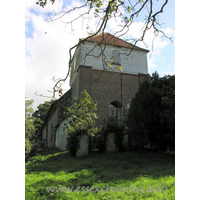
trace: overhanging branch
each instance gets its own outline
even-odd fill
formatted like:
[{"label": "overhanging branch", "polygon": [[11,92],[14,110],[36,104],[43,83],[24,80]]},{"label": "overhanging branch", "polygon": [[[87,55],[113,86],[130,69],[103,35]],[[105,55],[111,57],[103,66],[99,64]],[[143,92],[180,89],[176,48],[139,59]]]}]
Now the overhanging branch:
[{"label": "overhanging branch", "polygon": [[[57,14],[47,17],[45,21],[50,22],[62,19],[75,11],[79,11],[80,14],[72,20],[65,22],[63,21],[66,25],[71,24],[71,25],[80,18],[84,19],[92,13],[94,13],[95,17],[98,21],[96,31],[90,33],[90,35],[84,39],[81,40],[75,45],[69,49],[69,54],[68,71],[65,77],[57,81],[53,88],[53,98],[55,98],[55,93],[58,92],[61,87],[60,84],[61,82],[65,82],[69,76],[71,68],[72,58],[73,60],[72,52],[73,50],[90,38],[95,36],[100,33],[102,33],[102,40],[99,45],[100,45],[101,51],[99,57],[101,56],[103,64],[103,68],[105,71],[105,64],[106,56],[104,53],[106,46],[106,42],[104,38],[104,31],[106,30],[109,20],[113,19],[117,19],[119,16],[124,22],[119,26],[122,27],[113,34],[116,36],[121,37],[128,33],[130,29],[130,27],[134,22],[135,18],[144,11],[147,10],[147,14],[144,20],[144,26],[142,30],[141,36],[138,38],[132,38],[128,40],[133,42],[131,43],[135,46],[138,42],[142,42],[146,45],[144,41],[145,36],[147,32],[152,28],[155,36],[152,43],[156,37],[163,37],[168,39],[173,43],[173,34],[171,37],[167,36],[161,28],[161,24],[159,23],[158,18],[159,14],[163,13],[165,7],[168,3],[168,0],[166,0],[161,6],[159,10],[153,11],[155,1],[153,5],[153,0],[140,1],[136,0],[134,4],[133,1],[113,0],[109,0],[106,5],[100,0],[84,0],[82,5],[73,8],[66,11],[61,11]],[[46,6],[47,0],[38,0],[38,4],[43,7]],[[92,50],[86,54],[86,57],[91,55]],[[50,0],[52,4],[56,0]],[[127,54],[127,56],[131,54],[132,50]],[[87,7],[87,11],[85,10]],[[123,11],[122,13],[121,8]]]}]

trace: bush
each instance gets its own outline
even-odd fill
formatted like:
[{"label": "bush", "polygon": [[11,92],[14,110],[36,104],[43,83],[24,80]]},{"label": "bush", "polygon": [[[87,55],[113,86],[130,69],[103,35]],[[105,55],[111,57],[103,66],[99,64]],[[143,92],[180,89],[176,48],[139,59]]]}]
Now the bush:
[{"label": "bush", "polygon": [[54,100],[47,102],[47,101],[43,104],[41,104],[38,106],[36,111],[34,113],[33,106],[33,100],[26,100],[25,98],[25,156],[26,160],[30,157],[36,154],[42,148],[41,144],[42,134],[42,125],[43,125],[48,113],[50,107],[54,101]]},{"label": "bush", "polygon": [[82,98],[75,98],[75,100],[74,104],[66,108],[66,110],[65,115],[69,122],[67,125],[67,129],[65,131],[68,136],[67,149],[70,153],[70,154],[74,156],[79,147],[79,138],[84,134],[88,135],[89,137],[89,153],[91,150],[92,146],[91,144],[92,138],[98,130],[95,126],[95,120],[97,116],[95,112],[97,106],[97,102],[92,100],[89,94],[85,91],[82,94]]},{"label": "bush", "polygon": [[87,136],[87,131],[85,130],[78,129],[76,130],[75,131],[68,134],[67,150],[69,151],[72,156],[75,156],[76,154],[77,149],[78,151],[79,145],[79,139],[82,135],[86,134]]},{"label": "bush", "polygon": [[116,136],[116,145],[119,151],[123,151],[124,150],[123,146],[123,142],[124,130],[125,130],[123,125],[117,120],[111,117],[106,121],[104,121],[104,125],[101,128],[96,134],[94,138],[94,142],[96,147],[98,148],[100,152],[105,152],[106,150],[106,140],[109,133],[114,133]]},{"label": "bush", "polygon": [[27,159],[28,158],[30,153],[32,149],[32,145],[30,141],[27,139],[25,139],[25,159]]},{"label": "bush", "polygon": [[127,122],[128,128],[128,132],[131,138],[135,141],[136,145],[140,146],[147,145],[155,149],[163,151],[175,149],[175,76],[167,76],[160,78],[157,73],[153,73],[152,76],[147,76],[145,80],[141,84],[139,89],[131,103]]}]

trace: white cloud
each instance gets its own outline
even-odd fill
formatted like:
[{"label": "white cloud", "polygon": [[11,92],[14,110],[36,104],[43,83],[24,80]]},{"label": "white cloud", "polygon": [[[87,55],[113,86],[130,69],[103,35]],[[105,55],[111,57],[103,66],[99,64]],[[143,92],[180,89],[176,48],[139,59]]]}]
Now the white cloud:
[{"label": "white cloud", "polygon": [[[64,26],[60,22],[48,23],[45,22],[41,14],[37,15],[33,12],[29,11],[33,8],[38,12],[41,12],[41,7],[29,3],[29,5],[26,5],[26,21],[31,21],[34,29],[32,38],[26,38],[25,41],[26,49],[25,72],[25,81],[26,87],[25,92],[25,96],[29,98],[35,100],[34,108],[35,110],[39,103],[42,103],[46,100],[50,100],[49,98],[45,98],[39,97],[34,94],[36,91],[40,94],[47,96],[53,95],[47,91],[47,89],[52,90],[54,83],[51,79],[55,76],[55,78],[64,78],[66,75],[68,67],[68,49],[71,45],[74,40],[72,39],[69,40],[65,31]],[[58,4],[52,7],[55,11],[61,9],[61,4]],[[70,88],[67,83],[62,87],[66,90]],[[49,11],[48,5],[45,11]]]},{"label": "white cloud", "polygon": [[148,72],[150,73],[153,71],[151,70],[155,70],[151,68],[157,68],[157,65],[152,62],[154,62],[154,58],[150,58],[149,60],[148,58]]},{"label": "white cloud", "polygon": [[163,71],[164,72],[161,72],[162,77],[163,76],[168,75],[174,75],[176,73],[172,72]]},{"label": "white cloud", "polygon": [[[146,33],[144,37],[144,45],[143,42],[139,42],[136,44],[142,47],[147,48],[152,51],[153,49],[153,53],[158,54],[159,54],[161,49],[165,47],[168,43],[169,41],[165,39],[163,39],[159,37],[155,37],[154,31],[153,27],[146,32]],[[142,36],[144,28],[144,23],[142,22],[138,22],[134,23],[130,26],[129,37],[135,38],[138,39]],[[146,43],[147,47],[145,45]]]},{"label": "white cloud", "polygon": [[[151,28],[151,29],[147,31],[145,36],[144,39],[144,43],[140,42],[137,43],[137,46],[141,46],[140,47],[149,49],[150,51],[148,54],[148,70],[150,74],[154,68],[157,68],[156,70],[158,70],[158,67],[159,67],[157,62],[158,60],[160,61],[164,58],[162,54],[163,49],[171,42],[168,39],[159,37],[155,37],[153,28]],[[137,22],[132,24],[128,33],[128,38],[135,38],[137,39],[141,37],[144,26],[144,23],[142,22]],[[167,28],[163,30],[166,34],[168,37],[173,31],[173,29],[169,28]]]},{"label": "white cloud", "polygon": [[[35,99],[34,110],[39,103],[43,103],[45,99],[34,94],[36,91],[40,94],[47,96],[52,94],[47,92],[47,89],[51,90],[55,83],[51,80],[55,75],[55,78],[65,78],[68,69],[69,49],[77,43],[79,39],[88,36],[87,31],[96,31],[97,20],[92,13],[91,18],[81,18],[73,23],[73,27],[71,24],[65,25],[63,22],[69,21],[74,19],[80,15],[80,10],[76,10],[63,18],[54,22],[48,23],[44,21],[43,14],[45,12],[57,12],[61,11],[63,5],[61,0],[58,0],[53,6],[50,4],[43,8],[35,4],[35,1],[26,1],[25,11],[26,17],[26,31],[32,31],[32,38],[26,38],[25,41],[26,48],[25,75],[25,82],[26,86],[25,95],[30,99]],[[149,71],[153,68],[158,67],[155,63],[155,58],[168,43],[167,41],[157,38],[154,42],[154,51],[151,58],[148,61]],[[143,22],[138,22],[133,24],[125,38],[138,38],[141,33],[141,29],[143,26]],[[113,19],[108,22],[108,29],[105,30],[109,32],[120,30],[119,24],[122,24],[120,17],[117,21]],[[153,37],[153,32],[149,31],[145,37],[145,41],[150,50]],[[72,5],[67,5],[67,9],[74,6],[80,6],[80,2],[72,1]],[[68,80],[63,87],[65,93],[69,88]],[[33,30],[27,25],[28,22],[32,22]],[[86,7],[82,12],[87,11]],[[143,44],[139,45],[146,48]],[[89,30],[85,28],[89,26]],[[171,29],[167,29],[168,33]]]},{"label": "white cloud", "polygon": [[[62,5],[60,0],[58,3],[53,5],[54,6],[49,5],[44,8],[39,7],[31,2],[27,2],[26,7],[26,22],[32,22],[33,29],[26,24],[26,30],[32,31],[32,37],[25,38],[26,59],[25,60],[25,96],[29,99],[35,99],[34,109],[41,103],[42,103],[46,100],[51,100],[48,98],[39,97],[34,94],[36,91],[44,96],[49,96],[53,95],[46,90],[52,90],[55,83],[51,80],[53,77],[58,78],[63,78],[66,76],[68,69],[69,53],[69,49],[77,43],[79,39],[87,36],[88,29],[86,29],[86,26],[89,25],[91,30],[95,30],[96,26],[95,27],[96,21],[94,20],[84,20],[81,18],[73,23],[73,28],[70,24],[66,26],[62,21],[69,21],[74,19],[80,14],[80,10],[75,11],[69,15],[66,15],[62,20],[57,20],[53,22],[48,23],[44,20],[42,12],[50,11],[55,12],[61,11]],[[65,93],[69,88],[69,78],[63,87]],[[73,5],[79,6],[76,1],[71,1]],[[81,11],[84,12],[88,10],[84,9]]]}]

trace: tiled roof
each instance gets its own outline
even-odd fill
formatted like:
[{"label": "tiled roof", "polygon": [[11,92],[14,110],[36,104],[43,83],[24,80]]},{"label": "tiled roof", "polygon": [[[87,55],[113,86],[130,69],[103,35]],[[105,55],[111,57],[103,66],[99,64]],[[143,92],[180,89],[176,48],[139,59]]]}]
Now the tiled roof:
[{"label": "tiled roof", "polygon": [[[147,52],[148,52],[150,51],[136,46],[121,39],[109,33],[105,33],[104,31],[104,35],[102,33],[87,39],[86,41],[91,42],[98,43],[96,44],[101,44],[101,43],[110,45],[122,47],[129,48],[136,50]],[[104,38],[102,37],[104,36]]]}]

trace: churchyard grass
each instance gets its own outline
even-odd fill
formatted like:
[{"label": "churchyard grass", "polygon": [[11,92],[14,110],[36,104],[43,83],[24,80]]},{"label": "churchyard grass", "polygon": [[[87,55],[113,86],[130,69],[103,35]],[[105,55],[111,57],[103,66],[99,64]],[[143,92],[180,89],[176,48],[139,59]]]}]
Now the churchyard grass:
[{"label": "churchyard grass", "polygon": [[[27,162],[25,164],[25,196],[27,200],[58,199],[78,199],[101,199],[112,200],[117,199],[130,200],[130,199],[169,200],[175,199],[175,155],[171,154],[145,150],[140,150],[128,152],[122,152],[110,155],[96,153],[94,152],[86,157],[73,157],[66,151],[62,152],[57,150],[51,150],[53,151],[42,152],[33,157]],[[73,190],[81,191],[67,192],[63,189],[63,191],[56,191],[56,186],[58,188],[72,188],[73,185]],[[53,191],[49,190],[50,187],[55,189]],[[130,185],[132,188],[130,191]],[[97,187],[100,190],[96,190]]]}]

